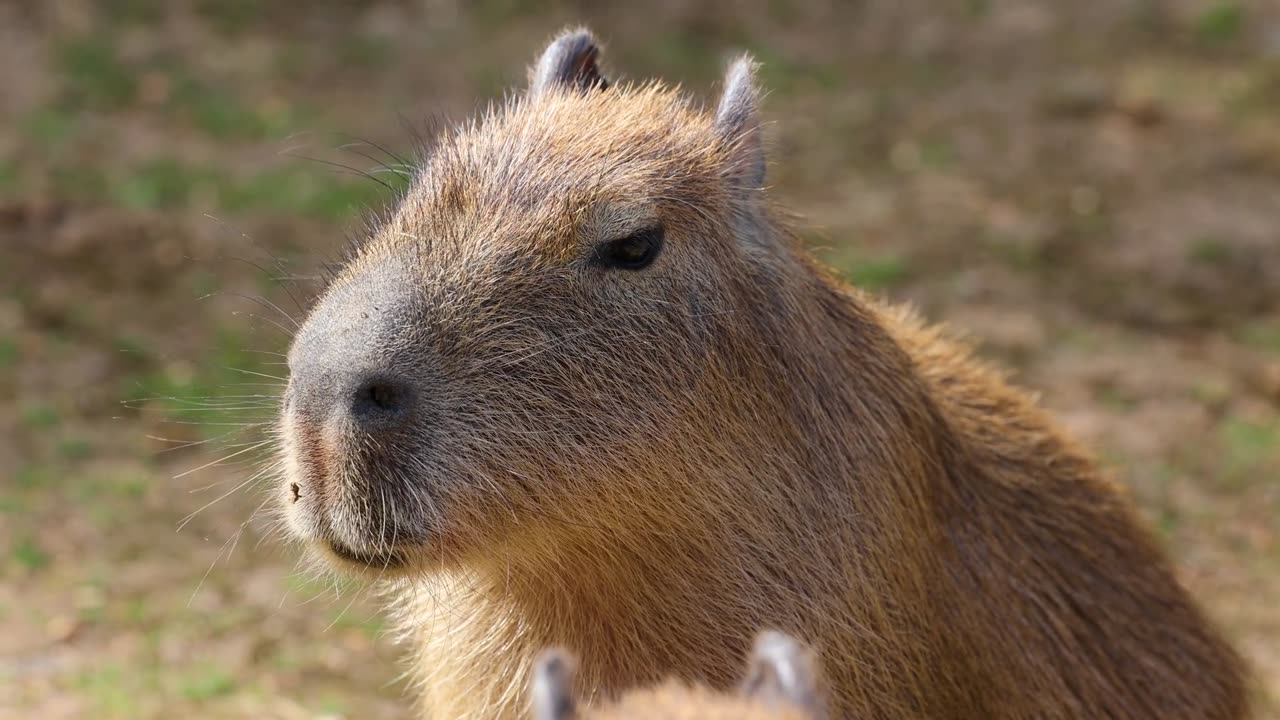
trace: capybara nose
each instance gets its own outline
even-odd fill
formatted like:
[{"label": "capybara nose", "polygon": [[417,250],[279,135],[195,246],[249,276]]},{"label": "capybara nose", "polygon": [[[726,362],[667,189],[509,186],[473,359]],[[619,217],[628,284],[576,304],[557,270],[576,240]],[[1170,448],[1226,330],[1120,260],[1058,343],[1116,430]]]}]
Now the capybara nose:
[{"label": "capybara nose", "polygon": [[289,357],[290,374],[289,395],[296,420],[342,434],[353,432],[375,433],[401,426],[412,416],[418,396],[416,390],[425,360],[419,343],[411,343],[405,338],[421,325],[406,294],[410,285],[395,272],[382,272],[361,276],[333,290],[316,306],[294,340]]},{"label": "capybara nose", "polygon": [[366,371],[328,367],[322,368],[306,367],[294,373],[290,385],[291,405],[300,421],[316,426],[333,428],[339,432],[353,432],[371,434],[393,429],[403,424],[411,414],[415,394],[410,382],[383,371]]},{"label": "capybara nose", "polygon": [[348,396],[349,412],[352,420],[357,427],[372,427],[396,421],[407,415],[411,407],[412,395],[411,390],[406,382],[380,374],[357,376],[354,389]]}]

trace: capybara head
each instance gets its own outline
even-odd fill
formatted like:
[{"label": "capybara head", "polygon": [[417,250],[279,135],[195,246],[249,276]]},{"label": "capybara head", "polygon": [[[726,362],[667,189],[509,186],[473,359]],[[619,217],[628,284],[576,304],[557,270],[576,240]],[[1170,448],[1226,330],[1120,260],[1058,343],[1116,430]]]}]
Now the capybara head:
[{"label": "capybara head", "polygon": [[774,631],[764,631],[757,637],[745,676],[735,692],[717,692],[701,686],[690,686],[674,682],[630,692],[616,702],[594,708],[580,708],[574,689],[575,658],[559,648],[546,651],[538,658],[534,669],[531,692],[533,720],[821,720],[826,717],[826,705],[815,656],[807,647],[788,635]]},{"label": "capybara head", "polygon": [[622,517],[648,493],[679,493],[681,488],[647,482],[663,473],[696,478],[698,466],[731,456],[742,443],[741,432],[708,420],[735,390],[731,364],[743,362],[743,347],[761,343],[762,330],[743,330],[781,301],[769,289],[772,271],[794,261],[788,243],[776,239],[762,193],[764,173],[752,62],[744,57],[730,65],[717,109],[706,113],[679,92],[659,84],[619,85],[608,82],[597,67],[598,46],[586,31],[571,31],[555,40],[532,69],[528,91],[437,141],[396,209],[366,237],[310,312],[288,353],[291,375],[281,417],[286,477],[280,490],[292,530],[341,564],[395,572],[506,552],[535,552],[548,534]]}]

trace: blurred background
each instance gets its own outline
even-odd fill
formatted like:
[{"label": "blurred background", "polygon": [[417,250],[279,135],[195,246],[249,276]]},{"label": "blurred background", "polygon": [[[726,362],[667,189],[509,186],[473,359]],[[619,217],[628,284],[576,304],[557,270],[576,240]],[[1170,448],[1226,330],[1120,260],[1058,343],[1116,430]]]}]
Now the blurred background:
[{"label": "blurred background", "polygon": [[1280,4],[1226,0],[781,0],[617,3],[426,0],[275,2],[248,0],[1,1],[0,19],[0,718],[396,718],[408,715],[396,646],[369,593],[308,578],[272,530],[254,472],[270,454],[258,424],[271,418],[290,329],[365,209],[385,200],[396,168],[430,118],[459,121],[524,81],[525,66],[564,23],[588,22],[607,43],[606,65],[615,76],[668,78],[707,98],[730,52],[749,48],[764,64],[775,192],[800,214],[811,245],[852,282],[919,308],[971,337],[1105,459],[1174,556],[1182,577],[1255,665],[1263,717],[1280,717],[1280,61]]}]

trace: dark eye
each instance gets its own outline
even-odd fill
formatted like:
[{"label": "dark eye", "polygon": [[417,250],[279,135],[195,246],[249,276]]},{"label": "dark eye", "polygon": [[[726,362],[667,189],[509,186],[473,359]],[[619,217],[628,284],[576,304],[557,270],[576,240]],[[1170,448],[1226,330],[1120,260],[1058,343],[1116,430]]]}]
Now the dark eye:
[{"label": "dark eye", "polygon": [[629,270],[640,270],[650,265],[658,255],[663,245],[664,229],[660,226],[654,226],[620,238],[603,243],[597,250],[597,259],[604,267]]}]

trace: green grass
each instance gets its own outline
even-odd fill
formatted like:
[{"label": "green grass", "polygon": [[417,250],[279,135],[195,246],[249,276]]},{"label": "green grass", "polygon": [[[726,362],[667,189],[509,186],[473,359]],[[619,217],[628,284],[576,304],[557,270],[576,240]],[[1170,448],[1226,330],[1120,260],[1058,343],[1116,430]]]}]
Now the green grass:
[{"label": "green grass", "polygon": [[7,337],[0,337],[0,369],[7,369],[16,366],[19,355],[18,343],[15,339]]},{"label": "green grass", "polygon": [[138,209],[174,209],[187,206],[199,187],[216,181],[208,172],[186,166],[173,159],[158,159],[139,166],[111,187],[111,197],[118,205]]},{"label": "green grass", "polygon": [[509,73],[509,68],[490,62],[476,62],[469,65],[465,70],[467,81],[474,88],[477,95],[483,97],[492,97],[500,95],[511,86],[513,78]]},{"label": "green grass", "polygon": [[845,245],[819,251],[825,262],[844,277],[849,283],[865,290],[878,291],[898,286],[909,278],[910,270],[907,261],[901,256],[890,253],[874,254],[853,246]]},{"label": "green grass", "polygon": [[[280,366],[267,364],[278,358],[254,350],[280,351],[285,339],[280,335],[254,339],[242,328],[217,330],[212,346],[196,367],[188,369],[170,364],[129,377],[122,384],[120,395],[130,407],[149,404],[174,421],[199,422],[198,430],[205,440],[221,437],[234,429],[232,425],[258,420],[272,412],[271,399],[277,389],[269,386],[278,382],[269,376],[282,376]],[[229,396],[260,394],[268,397],[241,401]],[[253,312],[267,314],[270,310],[254,307]],[[263,405],[259,409],[248,405]]]},{"label": "green grass", "polygon": [[115,0],[111,5],[111,19],[116,21],[145,24],[157,22],[163,17],[165,0]]},{"label": "green grass", "polygon": [[114,343],[116,352],[124,354],[134,358],[146,358],[151,353],[148,349],[146,340],[141,338],[128,335],[120,335],[115,338]]},{"label": "green grass", "polygon": [[339,628],[356,630],[372,641],[375,641],[383,635],[387,627],[386,621],[380,616],[376,614],[370,615],[366,613],[352,611],[344,604],[335,611],[333,626]]},{"label": "green grass", "polygon": [[83,201],[100,201],[108,196],[111,184],[103,170],[97,166],[73,164],[68,166],[57,166],[51,169],[50,176],[54,188],[61,194],[71,199]]},{"label": "green grass", "polygon": [[17,515],[26,511],[26,502],[15,493],[0,494],[0,514],[5,515]]},{"label": "green grass", "polygon": [[1251,347],[1272,354],[1280,355],[1280,321],[1254,321],[1244,326],[1238,333],[1240,340]]},{"label": "green grass", "polygon": [[876,257],[866,257],[845,266],[845,274],[851,283],[861,288],[869,290],[882,290],[891,288],[900,284],[909,277],[909,267],[901,257],[890,255],[884,255]]},{"label": "green grass", "polygon": [[94,717],[133,717],[137,715],[142,688],[138,687],[138,674],[135,668],[130,668],[128,672],[120,666],[112,664],[88,669],[77,675],[73,680],[74,688],[91,703],[95,710]]},{"label": "green grass", "polygon": [[322,716],[331,717],[342,717],[346,715],[348,711],[348,704],[336,695],[326,694],[320,700],[317,704],[317,710]]},{"label": "green grass", "polygon": [[54,475],[50,469],[42,465],[32,463],[20,466],[15,473],[16,486],[24,490],[51,485]]},{"label": "green grass", "polygon": [[122,613],[125,621],[134,626],[142,627],[146,622],[150,614],[147,603],[142,598],[133,598],[126,601],[122,607]]},{"label": "green grass", "polygon": [[77,130],[77,116],[73,112],[57,107],[42,107],[31,112],[22,119],[21,124],[24,137],[52,150],[73,136]]},{"label": "green grass", "polygon": [[1242,488],[1251,485],[1257,475],[1265,475],[1274,471],[1274,467],[1280,459],[1280,420],[1273,419],[1264,421],[1232,417],[1225,420],[1218,430],[1224,454],[1222,480],[1230,487]]},{"label": "green grass", "polygon": [[756,60],[762,64],[759,70],[761,84],[770,92],[784,96],[802,91],[818,90],[828,92],[836,90],[845,85],[846,77],[839,65],[797,60],[783,55],[766,43],[752,43],[751,51]]},{"label": "green grass", "polygon": [[108,619],[108,613],[106,608],[101,605],[91,605],[78,608],[77,617],[84,623],[97,625],[104,624]]},{"label": "green grass", "polygon": [[109,41],[109,35],[97,34],[71,40],[62,45],[59,54],[60,65],[66,83],[67,101],[74,107],[89,107],[99,109],[119,109],[128,105],[135,99],[137,92],[137,78],[135,70],[129,67],[120,59],[117,49]]},{"label": "green grass", "polygon": [[1119,412],[1125,412],[1133,410],[1137,405],[1137,399],[1126,393],[1121,389],[1109,384],[1096,388],[1095,396],[1098,401],[1110,409]]},{"label": "green grass", "polygon": [[19,541],[13,551],[13,558],[18,565],[32,572],[41,570],[49,564],[50,559],[46,552],[29,536]]},{"label": "green grass", "polygon": [[219,140],[264,138],[272,134],[275,127],[264,115],[246,106],[239,100],[227,94],[215,91],[206,91],[191,102],[191,110],[196,126],[212,137]]},{"label": "green grass", "polygon": [[991,0],[965,0],[965,10],[968,17],[974,19],[980,19],[989,16],[992,4]]},{"label": "green grass", "polygon": [[983,238],[982,245],[995,257],[1010,268],[1021,271],[1032,271],[1045,266],[1045,249],[1043,244],[1034,240],[997,233],[986,233]]},{"label": "green grass", "polygon": [[1188,251],[1188,258],[1195,262],[1205,264],[1220,264],[1230,258],[1231,249],[1228,244],[1215,237],[1202,237],[1193,242]]},{"label": "green grass", "polygon": [[[157,158],[124,170],[117,176],[108,176],[98,167],[78,164],[56,166],[50,172],[51,182],[60,195],[86,202],[104,202],[135,209],[181,210],[195,206],[198,200],[208,200],[217,211],[228,213],[274,212],[332,222],[344,221],[369,209],[381,207],[390,196],[385,188],[366,178],[343,175],[305,160],[269,169],[245,178],[234,177],[216,167],[191,165],[172,158]],[[383,180],[394,185],[395,177],[386,175]]]},{"label": "green grass", "polygon": [[469,5],[480,26],[492,26],[511,21],[538,12],[538,6],[534,3],[530,3],[525,0],[474,0]]},{"label": "green grass", "polygon": [[59,441],[57,445],[57,452],[60,457],[66,460],[73,461],[86,459],[92,455],[94,450],[93,444],[83,438],[73,436],[64,438]]},{"label": "green grass", "polygon": [[1196,32],[1199,38],[1209,44],[1218,45],[1225,44],[1237,38],[1245,23],[1244,10],[1240,3],[1232,0],[1218,0],[1201,12],[1196,23]]},{"label": "green grass", "polygon": [[293,115],[287,107],[271,110],[254,107],[233,92],[216,86],[183,70],[173,71],[174,90],[169,100],[169,109],[179,118],[191,122],[195,127],[216,140],[258,140],[283,137],[293,125]]},{"label": "green grass", "polygon": [[333,221],[348,218],[367,207],[377,206],[386,195],[385,189],[368,179],[343,177],[316,166],[307,168],[285,167],[267,171],[242,181],[225,185],[220,189],[219,200],[221,207],[228,212],[241,212],[253,210],[269,210],[300,214],[317,219]]},{"label": "green grass", "polygon": [[308,47],[296,42],[282,40],[275,49],[272,71],[283,79],[301,83],[307,76],[307,71],[309,67],[309,59]]},{"label": "green grass", "polygon": [[1202,378],[1192,384],[1190,390],[1191,396],[1204,406],[1214,408],[1224,407],[1231,399],[1233,392],[1231,384],[1216,378]]},{"label": "green grass", "polygon": [[60,417],[56,409],[51,406],[43,404],[26,406],[21,413],[21,419],[23,424],[30,429],[37,430],[49,429],[59,424]]},{"label": "green grass", "polygon": [[0,159],[0,193],[8,193],[18,188],[20,180],[20,174],[16,163],[12,161]]},{"label": "green grass", "polygon": [[677,28],[662,33],[653,38],[641,57],[636,57],[634,63],[625,55],[619,59],[623,66],[654,68],[654,75],[666,77],[678,77],[691,84],[704,84],[717,79],[723,70],[721,60],[710,43],[704,42],[695,37],[692,30]]},{"label": "green grass", "polygon": [[946,138],[930,138],[923,141],[920,146],[920,161],[922,166],[928,168],[936,170],[942,170],[955,165],[956,153],[953,145]]},{"label": "green grass", "polygon": [[106,499],[137,499],[145,495],[149,482],[148,478],[138,473],[123,474],[119,473],[109,474],[95,472],[91,474],[85,473],[75,479],[71,493],[75,500],[84,503],[90,503]]},{"label": "green grass", "polygon": [[395,45],[387,39],[366,35],[355,35],[347,38],[337,46],[337,54],[340,64],[346,67],[353,67],[368,70],[373,70],[387,67],[394,60]]},{"label": "green grass", "polygon": [[236,689],[236,681],[233,676],[215,667],[210,666],[201,669],[183,678],[180,684],[180,692],[186,699],[194,701],[206,701],[229,694]]},{"label": "green grass", "polygon": [[1184,522],[1181,511],[1175,507],[1165,505],[1158,508],[1155,523],[1156,530],[1167,543],[1176,537]]},{"label": "green grass", "polygon": [[260,9],[267,4],[262,0],[198,0],[197,7],[201,15],[220,31],[229,34],[234,34],[242,32],[253,26],[260,17]]},{"label": "green grass", "polygon": [[335,598],[336,594],[329,578],[318,577],[307,573],[296,572],[289,575],[286,579],[288,593],[294,597],[294,601],[300,599],[307,601],[319,597]]}]

